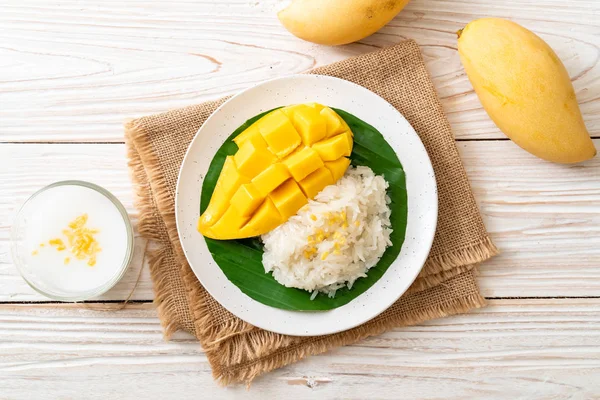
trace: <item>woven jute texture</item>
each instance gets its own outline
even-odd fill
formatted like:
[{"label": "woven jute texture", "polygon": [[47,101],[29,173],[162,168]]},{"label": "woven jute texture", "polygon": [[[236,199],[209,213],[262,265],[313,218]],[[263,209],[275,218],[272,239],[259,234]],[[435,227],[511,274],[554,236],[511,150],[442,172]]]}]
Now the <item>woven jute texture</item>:
[{"label": "woven jute texture", "polygon": [[383,97],[402,113],[418,133],[426,148],[435,170],[439,196],[439,215],[436,235],[429,257],[420,275],[406,294],[384,313],[357,328],[333,335],[314,337],[294,337],[277,334],[253,327],[228,312],[203,289],[185,260],[176,230],[174,202],[178,171],[189,143],[205,120],[226,98],[135,120],[126,124],[126,137],[131,170],[136,190],[140,219],[138,227],[141,235],[154,243],[149,259],[159,315],[167,337],[177,330],[184,330],[196,336],[206,352],[215,377],[222,384],[241,382],[248,383],[258,375],[337,346],[346,345],[393,328],[421,323],[426,320],[464,312],[485,305],[475,281],[476,264],[494,255],[497,251],[486,232],[459,156],[452,133],[425,67],[419,48],[414,41],[404,41],[396,46],[315,69],[308,73],[334,76],[359,84]]}]

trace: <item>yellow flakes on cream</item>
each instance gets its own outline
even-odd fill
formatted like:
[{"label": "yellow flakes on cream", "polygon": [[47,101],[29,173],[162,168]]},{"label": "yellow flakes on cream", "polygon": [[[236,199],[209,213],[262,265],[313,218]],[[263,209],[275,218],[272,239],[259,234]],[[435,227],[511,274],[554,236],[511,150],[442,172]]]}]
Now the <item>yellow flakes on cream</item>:
[{"label": "yellow flakes on cream", "polygon": [[[92,229],[85,227],[88,220],[88,213],[79,216],[68,224],[68,229],[64,229],[62,232],[67,239],[70,253],[80,260],[87,260],[87,266],[95,266],[97,253],[102,250],[94,236],[99,232],[97,229]],[[58,251],[63,251],[68,248],[62,238],[52,238],[47,243]],[[69,264],[71,260],[70,256],[64,259],[64,265]],[[38,251],[34,250],[31,255],[37,255]],[[38,247],[44,247],[45,243],[41,243]]]},{"label": "yellow flakes on cream", "polygon": [[63,230],[63,234],[67,237],[71,253],[79,260],[88,260],[87,264],[93,267],[96,263],[96,254],[101,251],[100,247],[94,236],[99,230],[87,228],[86,225],[88,218],[88,214],[83,214],[75,219],[68,225],[70,229]]},{"label": "yellow flakes on cream", "polygon": [[66,249],[66,247],[62,239],[58,238],[53,239],[49,240],[49,244],[54,247],[56,247],[57,252],[58,251],[62,251]]}]

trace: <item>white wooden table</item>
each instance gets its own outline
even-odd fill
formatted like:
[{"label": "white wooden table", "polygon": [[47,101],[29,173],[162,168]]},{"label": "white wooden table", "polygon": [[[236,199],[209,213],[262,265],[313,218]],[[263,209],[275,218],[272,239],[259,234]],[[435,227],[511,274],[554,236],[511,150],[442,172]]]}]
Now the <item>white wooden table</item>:
[{"label": "white wooden table", "polygon": [[[484,113],[460,65],[454,32],[471,20],[483,16],[509,17],[540,34],[557,51],[572,77],[587,127],[600,150],[600,2],[596,0],[508,0],[414,0],[399,16],[377,34],[355,44],[337,48],[327,48],[300,41],[281,28],[275,13],[286,1],[270,0],[169,1],[145,0],[0,0],[0,399],[90,398],[183,399],[314,397],[363,398],[505,398],[600,399],[600,157],[575,167],[555,165],[534,158],[506,139]],[[84,304],[59,304],[39,296],[19,277],[9,255],[9,230],[15,208],[39,187],[61,179],[84,179],[103,185],[121,199],[136,222],[125,155],[122,124],[125,118],[150,114],[233,93],[265,79],[295,73],[395,43],[408,37],[418,41],[456,137],[458,146],[486,224],[502,254],[482,266],[479,282],[490,306],[479,311],[398,330],[288,366],[257,380],[248,393],[243,387],[221,389],[212,382],[208,361],[197,343],[182,333],[166,344],[153,306],[151,281],[143,261],[144,241],[137,237],[135,259],[125,278],[105,296]],[[141,267],[144,271],[132,305],[121,311],[106,311],[129,295]]]}]

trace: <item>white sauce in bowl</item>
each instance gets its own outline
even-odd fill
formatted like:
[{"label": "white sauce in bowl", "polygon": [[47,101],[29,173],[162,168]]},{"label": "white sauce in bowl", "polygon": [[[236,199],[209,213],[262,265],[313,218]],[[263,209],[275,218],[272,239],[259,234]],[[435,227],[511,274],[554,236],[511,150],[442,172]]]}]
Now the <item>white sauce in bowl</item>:
[{"label": "white sauce in bowl", "polygon": [[[50,297],[62,300],[80,300],[103,293],[115,284],[122,275],[131,257],[132,241],[131,227],[121,204],[111,195],[103,189],[85,183],[73,182],[73,184],[57,184],[41,190],[29,199],[20,211],[13,227],[13,257],[23,277],[33,288]],[[64,232],[72,232],[68,225],[82,215],[88,215],[84,227],[94,233],[83,239],[93,239],[101,250],[92,255],[76,255],[77,248]],[[59,240],[64,243],[64,247],[50,242]]]}]

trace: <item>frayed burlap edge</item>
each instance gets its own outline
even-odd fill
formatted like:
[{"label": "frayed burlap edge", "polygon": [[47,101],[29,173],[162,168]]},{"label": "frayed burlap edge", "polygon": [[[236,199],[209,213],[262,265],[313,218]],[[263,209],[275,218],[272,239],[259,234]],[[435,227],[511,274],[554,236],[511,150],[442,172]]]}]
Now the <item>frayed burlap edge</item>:
[{"label": "frayed burlap edge", "polygon": [[440,271],[439,273],[431,274],[423,278],[417,278],[409,288],[406,292],[406,294],[410,294],[420,292],[441,284],[464,273],[472,270],[476,270],[475,264],[468,265],[458,266],[452,269]]},{"label": "frayed burlap edge", "polygon": [[417,287],[421,287],[425,289],[439,284],[438,277],[443,275],[448,279],[461,273],[469,269],[469,265],[476,264],[484,261],[499,254],[499,251],[487,234],[482,240],[468,245],[445,254],[428,257],[422,270],[412,287],[413,291]]},{"label": "frayed burlap edge", "polygon": [[[229,352],[224,351],[220,344],[227,339],[252,332],[253,336],[251,340],[256,343],[271,343],[267,348],[272,349],[274,337],[278,338],[276,342],[283,340],[282,335],[278,335],[271,332],[258,329],[238,318],[233,318],[225,324],[218,326],[211,324],[212,316],[207,307],[207,299],[208,293],[198,284],[196,274],[187,266],[183,277],[191,289],[189,293],[197,336],[207,353],[218,350],[220,359],[238,360],[237,356]],[[439,272],[417,278],[405,294],[410,294],[424,291],[469,271],[476,273],[475,265],[497,254],[498,250],[488,237],[480,243],[473,245],[452,253],[450,257],[441,257],[432,263],[440,268]],[[248,350],[247,354],[256,354],[256,347],[252,347],[248,340],[235,341],[241,355]],[[283,347],[287,343],[278,343]]]},{"label": "frayed burlap edge", "polygon": [[[172,285],[169,277],[161,267],[166,257],[175,257],[171,248],[163,244],[169,240],[167,232],[168,228],[161,216],[156,214],[154,210],[159,210],[159,206],[152,193],[167,193],[163,188],[166,184],[162,178],[157,162],[148,164],[155,166],[149,170],[145,168],[140,156],[142,152],[146,157],[153,158],[151,142],[138,149],[139,143],[136,139],[146,134],[134,120],[125,123],[125,137],[131,178],[133,183],[135,196],[134,205],[139,212],[137,228],[139,234],[150,242],[152,247],[148,252],[148,261],[155,294],[155,303],[165,338],[169,339],[173,333],[179,330],[184,330],[196,336],[196,326],[184,323],[186,319],[179,316],[171,291]],[[157,186],[153,187],[151,181]],[[186,320],[191,320],[191,316]]]},{"label": "frayed burlap edge", "polygon": [[254,330],[261,331],[239,318],[230,318],[226,323],[216,326],[212,321],[214,317],[208,308],[207,296],[210,296],[202,287],[198,282],[197,278],[193,271],[188,267],[184,273],[184,279],[188,284],[190,289],[189,294],[191,300],[190,304],[198,340],[207,353],[218,349],[220,343],[232,337],[240,335]]},{"label": "frayed burlap edge", "polygon": [[[173,200],[168,193],[160,165],[153,152],[153,144],[143,137],[151,121],[144,118],[126,124],[126,137],[136,138],[128,142],[128,150],[134,183],[140,186],[135,188],[138,199],[135,206],[140,210],[140,233],[155,242],[159,247],[149,253],[150,268],[155,287],[158,310],[167,338],[176,330],[183,329],[198,337],[207,354],[214,371],[214,376],[223,384],[242,381],[248,382],[258,375],[310,355],[324,352],[333,347],[343,345],[381,332],[392,327],[416,324],[428,319],[437,318],[467,311],[472,308],[482,307],[485,303],[480,294],[473,294],[438,305],[419,318],[412,315],[404,321],[383,321],[360,327],[338,335],[332,343],[324,343],[325,337],[318,337],[308,340],[275,334],[258,329],[236,318],[231,318],[224,324],[216,326],[210,322],[212,318],[209,295],[200,285],[186,261],[178,239],[174,215]],[[480,241],[448,254],[428,259],[422,273],[407,293],[413,293],[425,290],[466,272],[475,273],[474,264],[497,254],[497,249],[486,236]],[[180,263],[177,276],[184,282],[188,316],[183,319],[175,307],[168,275],[161,267],[163,260],[167,264],[176,260]],[[260,357],[266,361],[263,366],[246,360],[250,355]],[[271,355],[273,346],[284,350]],[[160,197],[154,199],[151,193],[161,193]],[[144,165],[152,165],[149,170],[144,170]],[[443,307],[450,307],[450,311],[444,311]],[[157,232],[157,223],[161,230]],[[230,360],[223,364],[223,359]],[[234,367],[233,362],[240,364]]]},{"label": "frayed burlap edge", "polygon": [[[333,348],[353,343],[371,336],[378,335],[388,330],[418,324],[428,320],[435,319],[468,312],[473,309],[481,308],[486,305],[485,298],[479,294],[473,294],[469,296],[456,299],[428,308],[406,314],[404,319],[400,320],[388,319],[364,324],[356,328],[330,336],[313,337],[309,339],[286,336],[262,330],[255,330],[236,339],[223,342],[224,345],[212,351],[207,351],[208,360],[213,367],[213,377],[222,386],[241,382],[248,385],[258,376],[273,370],[298,361],[309,356],[324,353]],[[231,364],[238,366],[230,369],[223,367],[223,360],[229,360]],[[265,355],[265,350],[269,351],[275,348],[284,350]],[[249,363],[242,362],[249,357],[257,361]]]},{"label": "frayed burlap edge", "polygon": [[[207,352],[218,349],[221,343],[227,339],[252,332],[255,342],[263,342],[259,335],[265,335],[264,341],[272,333],[260,330],[238,318],[232,318],[225,324],[217,326],[211,323],[212,316],[207,307],[207,292],[202,288],[184,256],[178,239],[174,208],[169,206],[174,202],[169,198],[165,182],[158,163],[154,158],[152,144],[145,139],[146,133],[139,120],[126,122],[125,127],[129,161],[133,181],[136,188],[136,199],[135,206],[139,211],[138,231],[143,237],[152,241],[156,248],[149,252],[148,258],[156,296],[155,300],[166,338],[170,337],[175,331],[181,329],[191,333],[198,338],[202,346]],[[489,238],[485,237],[482,241],[440,256],[428,258],[422,272],[406,293],[413,293],[425,290],[473,269],[473,265],[496,255],[498,250]],[[160,267],[165,257],[173,257],[182,265],[179,273],[187,288],[188,303],[190,307],[192,326],[185,324],[177,312],[173,299],[170,295],[171,285],[168,274]],[[154,166],[146,171],[139,154],[144,154],[145,164]],[[152,193],[162,193],[156,200]],[[156,214],[155,210],[163,213],[162,217]],[[163,244],[168,242],[172,244],[173,248]],[[156,231],[156,225],[164,228]],[[240,348],[244,348],[244,344],[238,343]],[[172,222],[169,227],[168,220]]]}]

